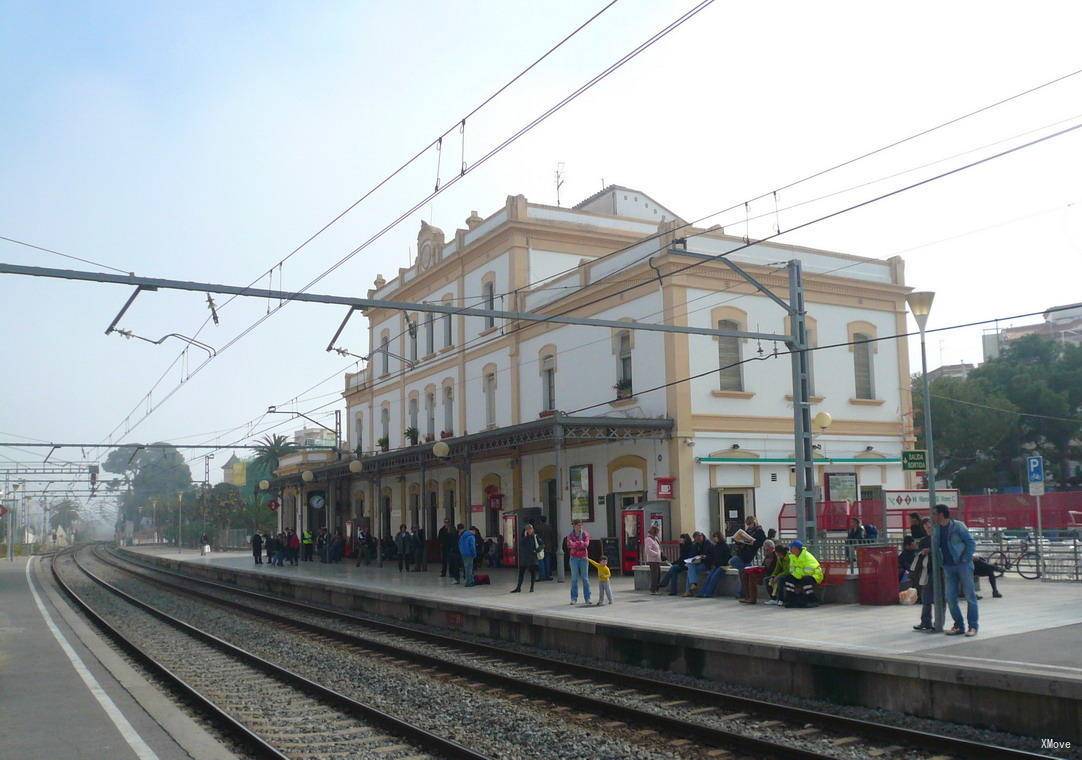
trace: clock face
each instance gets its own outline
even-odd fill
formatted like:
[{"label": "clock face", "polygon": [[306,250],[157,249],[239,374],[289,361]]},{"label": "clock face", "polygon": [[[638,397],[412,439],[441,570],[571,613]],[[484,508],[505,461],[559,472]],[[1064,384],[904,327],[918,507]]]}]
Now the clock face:
[{"label": "clock face", "polygon": [[324,497],[319,494],[314,494],[309,497],[309,504],[312,508],[317,509],[321,509],[324,507],[325,501]]}]

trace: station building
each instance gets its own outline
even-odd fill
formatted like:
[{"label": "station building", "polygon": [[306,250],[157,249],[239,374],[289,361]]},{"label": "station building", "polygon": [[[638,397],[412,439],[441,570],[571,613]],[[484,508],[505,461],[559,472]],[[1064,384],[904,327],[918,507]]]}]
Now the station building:
[{"label": "station building", "polygon": [[[784,262],[797,257],[803,264],[810,346],[844,345],[812,352],[813,413],[828,411],[834,423],[815,434],[817,484],[823,499],[876,499],[884,488],[907,488],[899,456],[913,441],[906,339],[876,340],[906,332],[904,266],[900,257],[883,260],[769,242],[742,250],[744,237],[686,226],[680,216],[640,191],[612,185],[571,209],[533,203],[519,194],[484,219],[474,211],[449,240],[443,230],[421,223],[415,263],[388,281],[379,275],[367,297],[625,321],[629,330],[373,309],[366,312],[371,358],[364,370],[344,377],[349,452],[302,452],[283,458],[274,484],[282,493],[282,524],[351,528],[363,520],[378,535],[393,535],[401,523],[421,526],[432,539],[444,518],[478,526],[487,537],[500,532],[504,515],[536,507],[563,534],[575,515],[595,538],[619,535],[623,508],[640,502],[668,502],[666,533],[716,529],[752,513],[767,527],[776,527],[783,504],[793,501],[793,413],[790,360],[782,343],[629,329],[635,321],[788,333],[786,313],[712,256],[725,253],[785,300],[789,294]],[[446,442],[446,457],[435,456],[434,443]]]}]

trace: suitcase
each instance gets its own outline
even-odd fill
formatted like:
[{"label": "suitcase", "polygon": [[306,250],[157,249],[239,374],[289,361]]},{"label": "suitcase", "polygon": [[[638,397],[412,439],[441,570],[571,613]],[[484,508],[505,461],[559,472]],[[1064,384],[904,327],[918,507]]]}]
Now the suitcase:
[{"label": "suitcase", "polygon": [[491,582],[488,574],[479,573],[474,575],[474,581],[475,585],[490,585]]}]

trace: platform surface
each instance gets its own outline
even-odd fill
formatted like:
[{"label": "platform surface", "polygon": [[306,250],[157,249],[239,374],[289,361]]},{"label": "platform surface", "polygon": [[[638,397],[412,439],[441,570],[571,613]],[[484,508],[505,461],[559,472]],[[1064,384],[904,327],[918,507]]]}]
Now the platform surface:
[{"label": "platform surface", "polygon": [[[31,592],[24,557],[14,561],[0,560],[0,757],[21,758],[109,758],[117,760],[190,758],[111,676],[73,632],[45,592],[38,576],[32,572],[36,591],[49,616],[88,673],[91,683],[100,688],[122,717],[120,728],[111,718],[80,675],[48,625]],[[130,743],[120,731],[127,731]]]},{"label": "platform surface", "polygon": [[[528,577],[522,593],[511,594],[518,572],[510,569],[481,569],[492,577],[492,585],[467,588],[440,576],[440,565],[429,564],[428,572],[398,572],[397,563],[356,567],[348,558],[333,564],[299,562],[298,567],[255,565],[251,553],[227,552],[200,557],[198,552],[159,547],[133,547],[137,551],[194,563],[207,563],[330,585],[342,585],[436,601],[455,602],[567,620],[587,620],[644,629],[867,655],[919,656],[924,660],[964,667],[967,663],[1012,672],[1082,681],[1082,584],[1033,581],[1009,574],[998,582],[1003,598],[994,600],[985,580],[980,603],[980,633],[973,639],[912,631],[912,626],[919,622],[920,606],[823,605],[813,609],[787,609],[769,605],[745,606],[730,597],[702,599],[634,591],[632,577],[612,577],[613,606],[585,607],[580,589],[579,606],[570,606],[570,581],[537,583],[534,594],[527,593]],[[596,572],[591,570],[592,601],[596,601]]]}]

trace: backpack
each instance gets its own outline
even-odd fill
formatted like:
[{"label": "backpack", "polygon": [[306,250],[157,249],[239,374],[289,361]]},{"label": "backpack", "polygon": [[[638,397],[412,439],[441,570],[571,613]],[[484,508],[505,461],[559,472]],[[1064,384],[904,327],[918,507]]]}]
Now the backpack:
[{"label": "backpack", "polygon": [[869,524],[864,526],[865,530],[865,538],[868,540],[876,540],[878,537],[878,529],[873,525]]}]

